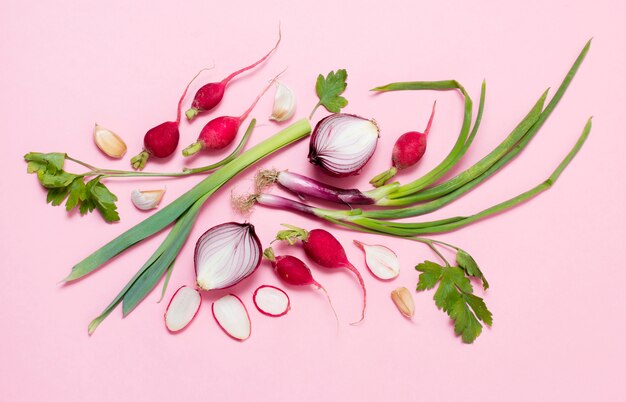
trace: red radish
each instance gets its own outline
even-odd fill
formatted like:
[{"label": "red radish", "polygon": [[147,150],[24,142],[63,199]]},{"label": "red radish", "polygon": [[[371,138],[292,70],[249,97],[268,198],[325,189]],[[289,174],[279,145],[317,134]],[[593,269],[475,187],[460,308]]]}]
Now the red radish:
[{"label": "red radish", "polygon": [[367,302],[367,292],[361,275],[357,269],[348,260],[346,252],[337,239],[331,234],[323,229],[314,229],[309,231],[290,225],[282,225],[289,228],[289,230],[282,230],[276,235],[276,239],[281,240],[286,240],[290,244],[294,244],[297,239],[301,240],[304,251],[308,257],[320,265],[326,268],[345,268],[356,275],[363,294],[363,308],[361,311],[361,319],[351,324],[357,324],[365,319],[365,309]]},{"label": "red radish", "polygon": [[285,240],[292,244],[299,238],[302,242],[306,255],[318,264],[326,268],[344,268],[354,273],[358,280],[363,294],[363,299],[362,314],[360,320],[352,324],[360,323],[364,318],[366,306],[366,290],[362,276],[359,272],[348,260],[344,249],[336,238],[324,229],[316,229],[309,231],[289,225],[283,225],[291,229],[280,231],[277,235],[277,240]]},{"label": "red radish", "polygon": [[378,278],[384,280],[389,280],[398,276],[400,271],[400,264],[397,256],[393,251],[386,247],[381,245],[368,245],[356,240],[353,241],[359,248],[363,250],[365,254],[366,264],[370,271]]},{"label": "red radish", "polygon": [[172,332],[176,332],[183,329],[194,319],[198,312],[201,305],[202,298],[197,290],[187,286],[182,286],[176,291],[172,297],[164,315],[165,323],[168,330]]},{"label": "red radish", "polygon": [[312,285],[321,290],[325,293],[338,323],[338,318],[329,295],[325,288],[314,279],[310,270],[306,264],[296,257],[288,255],[282,256],[275,256],[273,249],[271,247],[264,250],[264,257],[270,261],[277,275],[284,281],[289,284],[297,286],[307,286]]},{"label": "red radish", "polygon": [[182,103],[191,84],[202,72],[209,69],[205,68],[198,72],[187,85],[179,100],[177,110],[177,116],[176,121],[167,121],[152,128],[144,135],[144,150],[130,160],[134,169],[138,170],[142,170],[147,162],[150,156],[161,158],[169,157],[176,150],[180,137],[179,128],[181,117],[181,111]]},{"label": "red radish", "polygon": [[203,149],[210,150],[218,150],[227,146],[233,141],[237,134],[239,128],[242,123],[248,116],[259,100],[272,85],[278,76],[275,77],[257,97],[250,107],[239,117],[227,116],[218,117],[208,122],[201,131],[197,141],[183,150],[183,155],[187,157],[196,153]]},{"label": "red radish", "polygon": [[388,170],[374,177],[370,182],[374,186],[378,187],[383,185],[396,174],[398,170],[404,169],[414,165],[422,158],[425,152],[427,144],[427,137],[431,128],[435,110],[436,100],[433,105],[431,114],[426,128],[423,133],[413,131],[405,133],[399,137],[394,146],[392,153],[392,167]]},{"label": "red radish", "polygon": [[185,112],[186,116],[189,121],[193,120],[198,114],[211,110],[222,100],[226,87],[230,82],[234,78],[238,75],[255,67],[266,60],[277,48],[281,40],[281,33],[279,27],[279,36],[275,46],[268,53],[255,63],[234,72],[230,75],[220,82],[209,83],[200,88],[195,95],[190,109]]},{"label": "red radish", "polygon": [[228,335],[237,340],[245,340],[250,336],[251,330],[251,324],[247,310],[240,298],[233,294],[229,294],[224,296],[213,303],[212,310],[213,315],[218,324]]},{"label": "red radish", "polygon": [[286,314],[290,308],[290,300],[287,294],[283,290],[273,286],[267,285],[263,285],[256,289],[253,295],[253,301],[258,310],[263,314],[274,317],[278,317]]}]

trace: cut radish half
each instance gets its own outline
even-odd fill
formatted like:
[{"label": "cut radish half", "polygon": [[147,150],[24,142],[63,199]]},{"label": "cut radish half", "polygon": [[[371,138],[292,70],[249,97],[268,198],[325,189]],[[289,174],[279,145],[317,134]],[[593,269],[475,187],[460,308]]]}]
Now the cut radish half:
[{"label": "cut radish half", "polygon": [[256,289],[253,295],[253,300],[255,305],[260,312],[269,316],[278,317],[286,314],[290,308],[290,300],[287,294],[283,290],[273,286],[267,285],[263,285]]},{"label": "cut radish half", "polygon": [[242,301],[235,295],[229,294],[215,301],[212,306],[213,315],[220,327],[230,336],[238,340],[245,340],[250,336],[251,330],[251,325],[248,313]]},{"label": "cut radish half", "polygon": [[186,327],[194,318],[199,310],[202,300],[200,293],[196,290],[187,286],[182,286],[176,291],[172,297],[164,315],[166,327],[173,332],[179,331]]},{"label": "cut radish half", "polygon": [[355,240],[354,243],[365,252],[366,264],[372,274],[380,279],[387,280],[392,279],[398,276],[400,271],[400,266],[398,258],[394,252],[385,246],[379,245],[368,245]]}]

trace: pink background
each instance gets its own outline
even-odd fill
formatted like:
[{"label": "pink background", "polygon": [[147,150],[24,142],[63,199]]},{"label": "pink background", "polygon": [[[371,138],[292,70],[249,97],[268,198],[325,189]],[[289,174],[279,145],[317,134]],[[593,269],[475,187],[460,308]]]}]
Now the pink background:
[{"label": "pink background", "polygon": [[[624,290],[625,201],[623,148],[626,144],[625,3],[621,1],[411,2],[335,1],[191,2],[4,1],[0,7],[0,131],[4,140],[1,236],[0,399],[7,401],[243,400],[475,400],[624,401],[626,302]],[[388,295],[398,285],[413,289],[417,280],[414,264],[434,257],[423,245],[332,229],[366,279],[369,295],[366,322],[355,328],[346,324],[359,315],[360,294],[352,275],[314,270],[331,295],[343,323],[337,334],[333,317],[321,293],[282,286],[265,262],[254,276],[234,289],[248,306],[254,331],[243,344],[226,337],[211,317],[210,304],[219,294],[206,295],[199,316],[185,332],[171,336],[162,324],[165,303],[157,304],[157,290],[125,320],[118,308],[90,338],[86,326],[103,309],[163,238],[160,234],[75,285],[57,285],[75,262],[148,215],[130,205],[130,190],[167,187],[166,204],[202,178],[163,181],[111,180],[107,183],[120,198],[121,223],[107,226],[97,214],[84,217],[45,205],[44,191],[26,171],[22,157],[27,151],[65,152],[100,166],[128,169],[128,158],[139,151],[145,129],[173,117],[178,96],[187,80],[202,66],[217,65],[203,80],[216,80],[259,57],[274,43],[279,19],[283,29],[283,42],[270,62],[234,82],[214,115],[241,113],[269,78],[288,66],[283,80],[296,91],[302,117],[315,104],[314,81],[318,73],[344,67],[349,71],[346,111],[377,119],[383,130],[377,153],[362,175],[343,183],[364,187],[370,177],[388,166],[393,140],[402,132],[424,127],[433,99],[439,103],[427,154],[418,167],[399,176],[404,182],[427,171],[443,157],[455,139],[460,125],[462,102],[455,93],[400,93],[374,97],[366,90],[389,81],[455,79],[463,82],[477,103],[482,78],[488,81],[486,111],[478,138],[460,165],[466,167],[484,155],[510,131],[546,87],[556,88],[586,40],[595,37],[590,53],[557,110],[524,153],[494,178],[432,217],[471,213],[522,192],[545,179],[575,141],[589,115],[595,116],[590,139],[553,189],[516,209],[438,238],[463,246],[475,256],[493,286],[486,292],[478,291],[494,314],[494,325],[469,346],[454,336],[449,319],[433,305],[432,292],[415,294],[416,314],[412,323],[399,316]],[[192,252],[195,239],[208,228],[227,220],[244,220],[229,209],[229,193],[249,191],[253,173],[251,169],[217,193],[203,210],[177,262],[166,299],[182,284],[193,284]],[[390,283],[379,282],[364,268],[362,253],[351,244],[354,238],[393,246],[402,261],[402,274]],[[280,285],[291,295],[293,311],[278,320],[263,316],[252,306],[251,292],[262,283]],[[126,160],[116,162],[101,155],[90,140],[94,121],[116,130],[130,145]],[[326,224],[276,210],[259,209],[251,217],[265,246],[283,221],[310,228]],[[260,164],[316,174],[306,161],[307,141]],[[265,119],[271,109],[272,95],[263,98],[253,114],[262,124],[253,135],[254,144],[278,130]],[[219,159],[222,154],[184,161],[177,157],[148,166],[153,170],[179,170],[185,162],[198,166]],[[192,125],[182,124],[180,149],[193,141],[209,115]]]}]

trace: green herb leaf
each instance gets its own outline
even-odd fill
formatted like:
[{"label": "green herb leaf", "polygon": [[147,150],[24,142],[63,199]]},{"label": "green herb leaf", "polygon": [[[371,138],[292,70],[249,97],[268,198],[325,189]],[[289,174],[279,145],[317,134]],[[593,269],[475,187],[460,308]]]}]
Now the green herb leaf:
[{"label": "green herb leaf", "polygon": [[440,279],[443,272],[444,267],[440,265],[430,261],[426,261],[414,267],[416,270],[422,272],[419,276],[419,280],[417,286],[417,291],[432,289],[437,283]]},{"label": "green herb leaf", "polygon": [[421,272],[417,287],[418,291],[434,288],[438,284],[433,298],[437,307],[447,313],[454,322],[455,334],[460,335],[464,343],[472,343],[482,332],[482,322],[488,326],[492,326],[492,314],[488,309],[482,298],[474,295],[472,286],[468,277],[470,274],[465,270],[457,266],[445,267],[430,261],[426,261],[416,266],[416,270]]},{"label": "green herb leaf", "polygon": [[321,73],[318,77],[316,84],[316,92],[320,100],[318,105],[322,105],[330,112],[335,113],[339,113],[342,108],[346,106],[348,102],[344,97],[340,96],[345,90],[347,86],[346,80],[347,78],[347,73],[345,69],[340,69],[335,72],[331,71],[325,78]]},{"label": "green herb leaf", "polygon": [[475,277],[481,280],[485,290],[489,288],[489,284],[481,271],[472,256],[462,249],[458,249],[456,255],[456,259],[457,263],[460,267],[464,269],[467,275]]},{"label": "green herb leaf", "polygon": [[117,207],[115,203],[117,201],[117,197],[112,193],[108,189],[104,184],[100,183],[100,178],[96,177],[87,183],[86,188],[87,193],[95,207],[107,222],[119,221],[119,215],[116,211]]},{"label": "green herb leaf", "polygon": [[45,171],[49,171],[53,174],[63,169],[64,163],[66,157],[66,153],[45,153],[32,152],[25,155],[24,158],[28,164],[27,171],[29,173],[34,173],[42,170]]}]

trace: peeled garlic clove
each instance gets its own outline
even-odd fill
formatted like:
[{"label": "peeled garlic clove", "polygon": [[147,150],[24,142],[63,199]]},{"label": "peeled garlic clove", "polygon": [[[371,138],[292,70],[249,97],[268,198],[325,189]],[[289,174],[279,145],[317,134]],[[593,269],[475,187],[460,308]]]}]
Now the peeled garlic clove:
[{"label": "peeled garlic clove", "polygon": [[94,141],[100,150],[107,155],[113,158],[122,158],[125,154],[127,150],[127,147],[123,140],[115,133],[101,126],[96,123],[94,129]]},{"label": "peeled garlic clove", "polygon": [[414,313],[414,302],[412,297],[409,291],[406,287],[401,287],[396,289],[391,293],[391,297],[394,303],[398,309],[404,316],[409,318],[413,317]]},{"label": "peeled garlic clove", "polygon": [[372,274],[380,279],[385,280],[393,279],[399,275],[400,269],[399,261],[397,256],[393,251],[386,247],[381,245],[368,245],[355,240],[354,243],[365,252],[366,264]]},{"label": "peeled garlic clove", "polygon": [[272,114],[269,119],[279,122],[285,121],[291,118],[295,114],[296,103],[295,94],[291,88],[279,82],[276,82],[276,90]]},{"label": "peeled garlic clove", "polygon": [[147,191],[133,190],[131,194],[131,199],[133,203],[138,209],[143,210],[148,210],[156,208],[159,204],[166,190],[149,190]]}]

